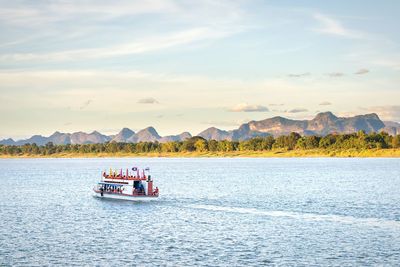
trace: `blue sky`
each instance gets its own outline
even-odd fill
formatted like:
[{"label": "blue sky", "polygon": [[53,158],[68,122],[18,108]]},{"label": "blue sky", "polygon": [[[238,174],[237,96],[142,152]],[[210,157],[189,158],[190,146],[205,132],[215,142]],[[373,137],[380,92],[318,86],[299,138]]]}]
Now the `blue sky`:
[{"label": "blue sky", "polygon": [[400,1],[163,1],[159,0],[145,1],[39,1],[1,1],[0,12],[0,138],[9,137],[20,138],[35,134],[50,135],[53,131],[71,132],[81,130],[89,132],[97,130],[111,135],[125,126],[135,130],[152,125],[163,135],[174,134],[188,130],[194,135],[211,125],[231,130],[244,122],[278,116],[300,119],[309,119],[319,112],[329,110],[340,116],[347,116],[375,112],[384,120],[400,121],[400,47],[399,20]]}]

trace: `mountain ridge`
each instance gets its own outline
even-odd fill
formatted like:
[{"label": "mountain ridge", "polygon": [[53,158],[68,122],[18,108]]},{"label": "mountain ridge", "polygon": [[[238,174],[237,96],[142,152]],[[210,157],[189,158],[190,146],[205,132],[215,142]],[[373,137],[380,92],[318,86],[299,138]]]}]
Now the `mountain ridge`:
[{"label": "mountain ridge", "polygon": [[[325,135],[333,133],[350,133],[362,130],[368,133],[372,132],[385,131],[392,135],[400,134],[400,123],[388,121],[382,122],[378,115],[374,113],[352,116],[354,117],[337,117],[331,112],[323,112],[317,114],[312,120],[298,120],[290,119],[278,116],[257,121],[253,120],[247,123],[240,125],[237,129],[231,130],[224,130],[213,127],[208,128],[204,130],[197,135],[206,139],[239,141],[246,140],[259,136],[261,137],[270,135],[277,136],[290,134],[292,132],[296,132],[303,135]],[[35,143],[38,145],[43,145],[49,142],[56,144],[88,144],[112,142],[134,143],[143,142],[160,142],[183,141],[192,137],[188,131],[177,135],[160,136],[154,127],[151,126],[135,132],[128,128],[123,128],[117,135],[104,135],[97,131],[86,133],[81,131],[72,133],[64,133],[57,131],[48,137],[40,135],[34,135],[27,139],[15,141],[11,138],[1,140],[0,144],[5,145],[22,145],[28,143]]]},{"label": "mountain ridge", "polygon": [[[331,112],[323,112],[317,114],[312,120],[294,120],[278,116],[258,121],[252,121],[243,124],[237,129],[229,131],[225,131],[218,135],[220,130],[214,127],[210,127],[202,132],[198,135],[208,140],[211,135],[213,139],[218,140],[224,140],[224,139],[236,141],[246,140],[256,136],[263,136],[270,135],[274,136],[287,135],[292,132],[296,132],[302,135],[326,135],[332,133],[349,133],[356,132],[363,130],[368,133],[371,132],[377,132],[383,130],[388,130],[383,122],[379,119],[378,115],[374,113],[349,117],[337,117]],[[393,129],[390,134],[394,133]]]}]

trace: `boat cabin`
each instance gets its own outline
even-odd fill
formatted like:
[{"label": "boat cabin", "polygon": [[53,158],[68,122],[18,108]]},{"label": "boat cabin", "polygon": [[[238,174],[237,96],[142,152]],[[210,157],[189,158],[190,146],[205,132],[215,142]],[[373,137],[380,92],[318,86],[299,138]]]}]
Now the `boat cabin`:
[{"label": "boat cabin", "polygon": [[108,195],[133,196],[149,196],[158,197],[158,187],[153,188],[153,180],[150,175],[145,172],[150,170],[147,168],[141,172],[136,168],[134,166],[132,174],[127,168],[124,173],[121,168],[120,172],[110,170],[109,175],[103,170],[101,180],[97,185],[94,191],[102,196]]}]

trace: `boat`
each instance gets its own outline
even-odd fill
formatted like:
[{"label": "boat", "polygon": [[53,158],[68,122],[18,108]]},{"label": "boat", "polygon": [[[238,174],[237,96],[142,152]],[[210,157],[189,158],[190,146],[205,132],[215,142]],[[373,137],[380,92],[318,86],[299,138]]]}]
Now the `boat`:
[{"label": "boat", "polygon": [[153,179],[149,173],[149,168],[143,169],[141,172],[138,167],[133,167],[131,173],[127,168],[124,173],[121,168],[120,171],[113,171],[111,168],[108,175],[105,170],[102,172],[101,179],[93,189],[95,196],[100,198],[115,199],[135,201],[147,201],[156,200],[159,195],[159,189],[153,185]]}]

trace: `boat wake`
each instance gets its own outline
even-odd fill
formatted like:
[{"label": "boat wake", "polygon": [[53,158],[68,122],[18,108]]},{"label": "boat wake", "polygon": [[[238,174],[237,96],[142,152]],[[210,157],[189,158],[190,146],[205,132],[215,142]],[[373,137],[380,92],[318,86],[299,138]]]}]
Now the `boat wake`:
[{"label": "boat wake", "polygon": [[324,221],[342,223],[347,224],[351,224],[364,225],[374,227],[381,227],[400,228],[400,221],[383,219],[375,218],[362,218],[358,217],[328,214],[305,213],[297,212],[284,211],[264,210],[253,208],[227,207],[223,206],[209,205],[190,205],[191,208],[207,210],[214,211],[247,214],[263,216],[288,218],[293,219],[311,221]]}]

